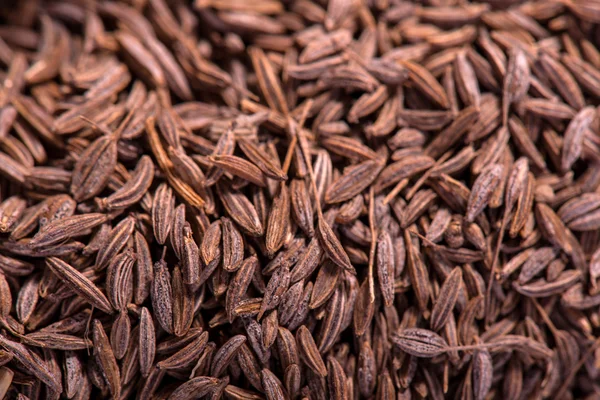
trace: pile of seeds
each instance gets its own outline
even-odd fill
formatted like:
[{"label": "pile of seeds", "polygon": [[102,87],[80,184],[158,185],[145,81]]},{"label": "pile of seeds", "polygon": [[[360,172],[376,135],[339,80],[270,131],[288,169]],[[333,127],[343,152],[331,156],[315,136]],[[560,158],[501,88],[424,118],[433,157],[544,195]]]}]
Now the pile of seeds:
[{"label": "pile of seeds", "polygon": [[399,0],[55,0],[20,0],[0,10],[0,395],[12,399],[345,399],[598,399],[600,392],[600,118],[600,4],[599,0],[467,1],[427,0],[417,3]]}]

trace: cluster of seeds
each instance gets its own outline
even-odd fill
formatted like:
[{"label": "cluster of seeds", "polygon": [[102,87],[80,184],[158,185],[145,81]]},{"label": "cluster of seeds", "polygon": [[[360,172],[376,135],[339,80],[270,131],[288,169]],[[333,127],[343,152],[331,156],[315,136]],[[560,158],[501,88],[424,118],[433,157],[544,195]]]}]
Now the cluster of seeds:
[{"label": "cluster of seeds", "polygon": [[598,399],[600,395],[600,118],[600,0],[419,0],[18,0],[0,7],[0,396],[9,399],[233,399],[237,400],[454,399]]}]

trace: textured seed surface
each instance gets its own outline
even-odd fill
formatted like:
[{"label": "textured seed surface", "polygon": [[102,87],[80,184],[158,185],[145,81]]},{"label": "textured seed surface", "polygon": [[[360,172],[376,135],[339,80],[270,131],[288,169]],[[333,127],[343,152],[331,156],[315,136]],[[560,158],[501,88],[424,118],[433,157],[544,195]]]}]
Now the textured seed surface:
[{"label": "textured seed surface", "polygon": [[0,398],[14,399],[291,399],[591,399],[597,397],[600,360],[600,101],[600,8],[596,0],[522,1],[257,0],[13,1],[0,1]]}]

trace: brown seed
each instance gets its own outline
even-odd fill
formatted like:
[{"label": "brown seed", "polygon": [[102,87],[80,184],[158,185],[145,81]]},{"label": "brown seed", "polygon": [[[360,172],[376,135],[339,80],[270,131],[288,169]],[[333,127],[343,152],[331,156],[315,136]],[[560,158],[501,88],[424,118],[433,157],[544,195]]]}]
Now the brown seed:
[{"label": "brown seed", "polygon": [[280,190],[273,200],[267,226],[265,237],[265,246],[267,251],[267,255],[271,257],[283,246],[287,229],[291,223],[290,218],[290,196],[287,187],[284,185],[280,185]]},{"label": "brown seed", "polygon": [[319,217],[317,225],[317,236],[324,252],[333,262],[341,268],[354,273],[354,268],[351,264],[349,259],[339,240],[327,222],[323,217]]},{"label": "brown seed", "polygon": [[433,307],[431,315],[430,324],[432,331],[438,331],[444,327],[454,308],[462,285],[462,271],[459,267],[455,267],[447,277],[440,289],[437,299]]},{"label": "brown seed", "polygon": [[301,358],[308,367],[316,373],[322,376],[327,376],[327,369],[320,355],[311,333],[303,324],[297,331],[296,336],[296,340]]},{"label": "brown seed", "polygon": [[235,356],[241,345],[246,342],[246,338],[242,335],[238,335],[233,337],[227,342],[215,353],[211,366],[211,375],[216,376],[220,376],[224,372],[228,365],[232,360]]},{"label": "brown seed", "polygon": [[268,284],[267,284],[262,302],[259,313],[257,317],[260,321],[265,312],[273,309],[278,306],[282,299],[282,295],[288,288],[290,281],[290,274],[289,267],[283,266],[276,270],[269,280]]},{"label": "brown seed", "polygon": [[462,110],[454,121],[445,129],[436,136],[425,149],[425,153],[431,157],[438,157],[454,145],[479,117],[480,113],[473,105]]},{"label": "brown seed", "polygon": [[129,240],[133,232],[135,224],[135,221],[133,217],[127,217],[114,227],[108,236],[104,245],[98,251],[96,262],[96,269],[102,269],[107,266],[112,259],[119,253]]},{"label": "brown seed", "polygon": [[425,312],[430,298],[430,288],[428,272],[417,249],[412,243],[411,237],[408,229],[404,231],[404,240],[407,250],[408,266],[408,270],[415,295],[416,295],[419,308]]},{"label": "brown seed", "polygon": [[561,163],[561,167],[564,171],[568,170],[579,157],[581,154],[584,137],[586,130],[592,122],[596,115],[596,110],[592,107],[585,107],[576,115],[573,118],[569,124],[565,132]]},{"label": "brown seed", "polygon": [[112,395],[118,397],[121,392],[121,385],[119,368],[108,339],[100,321],[95,319],[93,322],[93,335],[94,353],[100,369],[107,382],[110,391]]},{"label": "brown seed", "polygon": [[544,70],[547,74],[547,78],[551,81],[563,98],[576,110],[581,110],[586,105],[580,88],[573,77],[564,66],[548,54],[542,53],[539,58],[541,64]]},{"label": "brown seed", "polygon": [[62,387],[61,380],[50,371],[47,364],[35,353],[32,352],[23,345],[19,343],[9,340],[3,336],[0,336],[0,344],[5,350],[11,354],[34,375],[44,383],[52,390],[59,393],[62,391]]},{"label": "brown seed", "polygon": [[284,391],[283,386],[279,379],[268,369],[262,369],[261,374],[262,384],[264,389],[267,400],[280,400],[286,398]]},{"label": "brown seed", "polygon": [[28,246],[39,248],[43,246],[51,246],[71,238],[85,234],[88,230],[100,225],[108,220],[107,215],[96,213],[91,213],[82,215],[75,215],[55,220],[47,225],[31,239]]},{"label": "brown seed", "polygon": [[213,377],[203,376],[197,376],[183,383],[174,390],[169,397],[170,400],[181,400],[188,399],[194,396],[204,396],[216,389],[219,384],[219,379]]},{"label": "brown seed", "polygon": [[128,250],[113,258],[107,269],[106,278],[106,284],[107,296],[112,305],[115,310],[124,311],[131,301],[133,293],[132,278],[133,265],[136,261],[132,251]]},{"label": "brown seed", "polygon": [[175,369],[184,368],[192,364],[202,353],[208,341],[208,333],[204,332],[190,343],[169,357],[157,363],[157,367],[163,369]]},{"label": "brown seed", "polygon": [[325,261],[319,270],[314,285],[311,300],[309,306],[311,309],[315,309],[323,305],[330,297],[334,292],[341,274],[341,269],[331,261]]},{"label": "brown seed", "polygon": [[15,224],[21,217],[25,210],[27,205],[26,200],[18,196],[12,196],[0,203],[0,232],[5,233],[10,232]]},{"label": "brown seed", "polygon": [[134,272],[134,300],[136,304],[142,304],[150,293],[151,283],[153,279],[153,274],[152,261],[149,247],[147,242],[143,235],[137,231],[134,234],[134,247],[136,255],[136,262]]},{"label": "brown seed", "polygon": [[154,175],[154,167],[151,159],[147,156],[142,156],[139,161],[129,180],[117,190],[109,196],[100,200],[100,204],[108,210],[122,209],[138,202],[147,192],[152,183]]},{"label": "brown seed", "polygon": [[151,287],[151,297],[153,310],[157,320],[162,328],[166,331],[170,333],[173,331],[173,296],[171,284],[170,274],[164,261],[160,260],[154,264],[154,276]]},{"label": "brown seed", "polygon": [[290,197],[294,220],[305,233],[311,238],[314,234],[314,217],[312,205],[307,187],[305,181],[296,179],[290,183]]},{"label": "brown seed", "polygon": [[139,343],[138,347],[140,371],[143,377],[147,377],[154,360],[156,350],[155,331],[153,320],[148,309],[142,306],[140,317],[139,332]]},{"label": "brown seed", "polygon": [[131,334],[131,322],[126,312],[121,312],[113,324],[111,331],[110,340],[112,348],[116,358],[120,360],[123,358],[128,348]]},{"label": "brown seed", "polygon": [[218,185],[217,189],[224,206],[231,219],[235,221],[249,234],[253,236],[261,236],[264,232],[263,226],[254,207],[244,195],[238,192],[234,192],[227,188],[221,185]]},{"label": "brown seed", "polygon": [[493,191],[499,184],[501,175],[503,170],[503,166],[495,163],[484,170],[474,183],[471,192],[467,206],[466,219],[469,222],[473,222],[475,219],[483,210],[487,206]]},{"label": "brown seed", "polygon": [[441,85],[437,81],[427,70],[418,64],[410,61],[405,61],[400,64],[408,70],[409,79],[427,96],[438,104],[443,108],[448,108],[449,102],[445,92]]},{"label": "brown seed", "polygon": [[530,84],[530,69],[524,52],[518,47],[516,47],[510,52],[504,80],[503,93],[503,97],[502,101],[503,105],[503,124],[506,125],[508,118],[509,109],[511,104],[520,100],[528,91]]},{"label": "brown seed", "polygon": [[167,184],[161,184],[157,189],[154,196],[152,208],[152,220],[154,235],[159,244],[164,244],[170,232],[173,223],[174,211],[174,204],[175,200],[173,196],[172,190]]},{"label": "brown seed", "polygon": [[330,186],[325,195],[325,201],[328,203],[339,203],[351,199],[365,190],[377,177],[383,166],[378,160],[371,160],[347,168],[344,174]]},{"label": "brown seed", "polygon": [[80,201],[88,199],[100,193],[104,188],[108,182],[108,180],[116,165],[117,159],[117,138],[112,136],[102,136],[86,148],[85,152],[81,155],[73,171],[71,186],[71,192],[75,201]]},{"label": "brown seed", "polygon": [[105,295],[86,277],[80,272],[65,262],[58,258],[54,257],[50,257],[46,261],[47,266],[51,269],[53,273],[74,291],[91,304],[103,311],[107,313],[112,313],[112,307]]},{"label": "brown seed", "polygon": [[392,342],[402,350],[417,357],[430,358],[442,354],[448,350],[448,346],[443,338],[431,331],[418,328],[407,328],[392,334]]},{"label": "brown seed", "polygon": [[281,88],[281,85],[274,72],[271,64],[267,57],[261,49],[254,47],[252,47],[249,52],[255,72],[263,94],[267,100],[267,102],[271,108],[281,112],[285,115],[289,113],[287,104]]},{"label": "brown seed", "polygon": [[266,177],[258,167],[251,163],[239,157],[231,155],[215,155],[210,157],[210,161],[216,166],[232,174],[262,187],[266,186]]},{"label": "brown seed", "polygon": [[480,400],[485,399],[492,386],[493,372],[492,358],[489,352],[485,350],[481,351],[476,351],[473,360],[473,369],[472,373],[474,398]]}]

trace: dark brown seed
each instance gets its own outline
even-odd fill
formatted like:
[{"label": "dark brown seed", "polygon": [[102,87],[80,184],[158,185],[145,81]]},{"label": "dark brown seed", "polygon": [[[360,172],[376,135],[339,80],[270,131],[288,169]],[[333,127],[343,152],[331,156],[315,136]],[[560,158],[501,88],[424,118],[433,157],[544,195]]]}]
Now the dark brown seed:
[{"label": "dark brown seed", "polygon": [[330,297],[334,292],[341,274],[341,269],[331,261],[325,261],[319,270],[314,285],[311,300],[309,306],[312,309],[322,306]]},{"label": "dark brown seed", "polygon": [[419,308],[425,312],[430,298],[430,289],[429,278],[427,270],[416,247],[412,243],[411,236],[408,230],[404,230],[404,240],[407,250],[408,266],[408,270],[415,295],[416,295]]},{"label": "dark brown seed", "polygon": [[407,328],[392,334],[392,340],[394,344],[407,353],[417,357],[430,358],[442,354],[448,350],[448,346],[443,338],[431,331],[417,328]]},{"label": "dark brown seed", "polygon": [[142,306],[140,317],[139,330],[139,342],[138,347],[140,371],[143,377],[147,377],[154,360],[156,350],[155,333],[155,327],[152,318],[148,309]]},{"label": "dark brown seed", "polygon": [[319,217],[317,225],[317,236],[325,254],[337,265],[341,268],[354,273],[354,268],[351,264],[347,254],[346,253],[339,240],[327,222],[323,217]]},{"label": "dark brown seed", "polygon": [[104,245],[98,251],[96,262],[96,269],[102,269],[107,266],[112,259],[116,256],[127,243],[133,232],[135,224],[135,221],[133,217],[127,217],[114,227],[110,233]]},{"label": "dark brown seed", "polygon": [[208,333],[204,332],[190,343],[169,357],[157,363],[157,367],[163,369],[176,369],[188,367],[190,365],[201,355],[208,341]]},{"label": "dark brown seed", "polygon": [[152,306],[157,320],[162,328],[169,333],[173,332],[173,296],[171,284],[170,274],[164,261],[160,260],[154,264],[154,276],[151,287],[151,294]]},{"label": "dark brown seed", "polygon": [[51,257],[46,260],[47,265],[55,275],[73,290],[91,304],[103,311],[107,313],[112,313],[112,307],[105,295],[101,292],[99,288],[84,275],[68,264],[60,259],[55,257]]},{"label": "dark brown seed", "polygon": [[48,366],[37,354],[30,351],[22,344],[9,340],[3,336],[0,336],[0,345],[31,372],[34,376],[47,385],[52,390],[59,393],[62,391],[62,387],[61,380],[51,372]]},{"label": "dark brown seed", "polygon": [[170,400],[186,400],[191,398],[204,396],[216,389],[219,384],[219,379],[217,378],[205,376],[198,376],[186,381],[180,385],[172,392],[168,398]]},{"label": "dark brown seed", "polygon": [[161,184],[157,189],[154,196],[152,208],[152,220],[154,235],[159,244],[164,244],[170,232],[173,223],[174,215],[174,204],[175,200],[173,196],[172,190],[167,184]]},{"label": "dark brown seed", "polygon": [[377,275],[381,292],[386,306],[392,306],[394,299],[394,278],[396,269],[395,264],[394,251],[392,238],[388,231],[383,230],[378,234],[377,241],[376,259],[377,261]]},{"label": "dark brown seed", "polygon": [[473,391],[474,399],[481,400],[485,399],[492,386],[493,370],[492,357],[488,351],[485,350],[481,351],[476,351],[473,358],[473,368],[472,372],[473,386]]},{"label": "dark brown seed", "polygon": [[269,216],[265,237],[265,245],[268,257],[273,257],[278,250],[283,246],[287,229],[291,223],[290,218],[290,198],[288,190],[285,185],[281,185],[279,192],[275,197],[271,206],[271,212]]},{"label": "dark brown seed", "polygon": [[119,360],[123,358],[128,348],[131,334],[131,322],[127,313],[123,311],[119,315],[113,324],[111,331],[110,340],[112,348],[116,358]]},{"label": "dark brown seed", "polygon": [[201,268],[200,264],[199,251],[198,247],[193,237],[193,233],[187,221],[183,228],[183,238],[182,253],[181,258],[184,278],[184,283],[189,284],[195,284],[199,281]]},{"label": "dark brown seed", "polygon": [[139,161],[129,180],[122,186],[108,197],[99,200],[100,204],[109,211],[117,209],[125,208],[138,202],[147,192],[152,183],[154,175],[154,166],[150,157],[146,156],[142,156]]},{"label": "dark brown seed", "polygon": [[252,256],[244,260],[233,278],[230,280],[226,298],[226,310],[230,321],[233,321],[234,317],[234,311],[238,304],[246,293],[254,275],[255,270],[258,266],[258,261],[256,256]]},{"label": "dark brown seed", "polygon": [[119,397],[121,392],[121,385],[119,368],[108,339],[100,321],[95,319],[93,322],[93,333],[94,355],[95,356],[103,376],[106,380],[110,391],[113,396]]},{"label": "dark brown seed", "polygon": [[364,190],[376,179],[383,166],[378,160],[371,160],[347,168],[344,174],[330,186],[325,195],[325,201],[328,203],[339,203],[350,199],[361,193]]},{"label": "dark brown seed", "polygon": [[528,91],[530,84],[530,69],[524,52],[519,47],[515,47],[510,53],[503,86],[503,97],[502,101],[503,105],[503,124],[506,125],[508,118],[509,109],[511,104],[520,100]]},{"label": "dark brown seed", "polygon": [[239,226],[252,236],[261,236],[264,232],[263,226],[254,207],[244,195],[238,192],[234,192],[227,188],[221,185],[218,185],[217,189],[224,207],[231,218],[238,223]]},{"label": "dark brown seed", "polygon": [[474,183],[471,192],[467,206],[466,219],[469,222],[474,222],[475,218],[480,214],[487,205],[492,195],[492,193],[500,183],[501,175],[503,171],[503,166],[499,164],[495,164],[486,168]]},{"label": "dark brown seed", "polygon": [[431,74],[423,67],[416,63],[409,61],[404,61],[401,65],[408,70],[409,79],[427,96],[438,104],[443,108],[448,108],[449,102],[446,94],[443,88]]},{"label": "dark brown seed", "polygon": [[75,200],[80,201],[88,199],[100,193],[106,185],[116,165],[117,159],[117,138],[112,136],[102,136],[86,148],[85,152],[81,154],[77,163],[73,171],[70,190]]},{"label": "dark brown seed", "polygon": [[223,254],[222,253],[223,261],[223,269],[230,272],[236,271],[240,266],[243,259],[244,247],[243,237],[239,231],[229,218],[224,217],[222,220],[222,230],[223,238],[222,236]]},{"label": "dark brown seed", "polygon": [[312,237],[314,234],[314,218],[312,204],[308,190],[305,181],[296,179],[290,183],[290,197],[294,220],[305,233],[308,237]]},{"label": "dark brown seed", "polygon": [[48,224],[34,236],[28,244],[31,247],[39,248],[45,246],[50,246],[64,241],[73,237],[81,236],[91,229],[109,220],[106,215],[97,213],[89,213],[91,214],[75,215],[55,220]]},{"label": "dark brown seed", "polygon": [[271,371],[267,369],[262,369],[261,374],[262,384],[264,389],[267,400],[280,400],[287,399],[281,382]]},{"label": "dark brown seed", "polygon": [[264,313],[277,307],[281,301],[283,293],[287,290],[290,282],[290,274],[289,267],[283,266],[276,270],[269,280],[268,284],[267,284],[262,302],[259,313],[257,317],[260,321]]},{"label": "dark brown seed", "polygon": [[593,107],[584,107],[578,114],[573,117],[566,130],[564,136],[564,140],[561,163],[561,168],[566,172],[581,155],[585,132],[596,116],[597,112]]},{"label": "dark brown seed", "polygon": [[447,277],[440,289],[437,299],[432,309],[430,326],[433,331],[439,331],[446,323],[455,306],[462,284],[462,271],[459,267],[455,267]]},{"label": "dark brown seed", "polygon": [[134,235],[134,247],[136,255],[136,262],[134,272],[134,282],[133,286],[134,290],[134,300],[136,304],[142,304],[150,293],[151,286],[151,282],[153,279],[153,272],[152,261],[149,246],[145,238],[140,232],[136,231]]},{"label": "dark brown seed", "polygon": [[228,341],[215,353],[211,366],[211,375],[215,376],[219,376],[223,373],[230,363],[235,356],[241,345],[246,342],[246,338],[242,335],[238,335],[233,337]]}]

